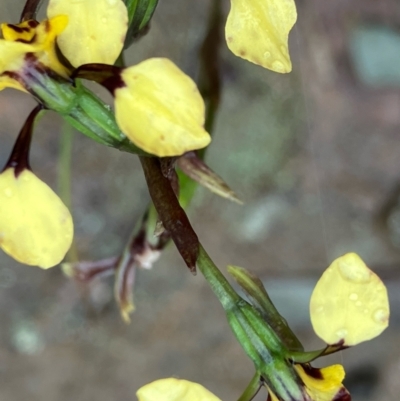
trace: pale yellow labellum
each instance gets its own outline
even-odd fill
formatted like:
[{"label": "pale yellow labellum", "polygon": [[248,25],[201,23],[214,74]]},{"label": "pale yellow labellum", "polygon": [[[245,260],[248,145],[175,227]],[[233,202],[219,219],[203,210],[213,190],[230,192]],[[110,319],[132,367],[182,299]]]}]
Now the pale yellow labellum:
[{"label": "pale yellow labellum", "polygon": [[175,378],[168,378],[166,379],[161,379],[148,384],[139,389],[136,394],[139,401],[222,401],[205,388],[199,384],[184,380],[180,380]]},{"label": "pale yellow labellum", "polygon": [[7,168],[0,176],[0,247],[8,254],[21,263],[38,266],[45,269],[56,265],[63,259],[71,244],[73,236],[73,227],[72,218],[68,210],[57,195],[53,192],[51,188],[34,175],[30,170],[25,170],[15,177],[14,168]]},{"label": "pale yellow labellum", "polygon": [[[38,25],[30,25],[31,21],[27,21],[17,25],[1,24],[1,28],[4,39],[0,39],[0,90],[7,88],[14,88],[19,90],[26,91],[22,84],[9,73],[12,72],[20,74],[26,64],[26,54],[31,53],[35,56],[37,62],[40,62],[60,75],[66,77],[68,76],[68,71],[59,61],[55,51],[55,42],[57,35],[61,33],[65,28],[69,19],[65,16],[58,16],[42,22]],[[30,41],[28,44],[23,41]]]},{"label": "pale yellow labellum", "polygon": [[227,21],[225,31],[226,39],[228,47],[235,55],[259,65],[265,68],[281,73],[287,73],[291,71],[292,67],[288,47],[288,35],[296,21],[297,17],[297,13],[295,4],[293,0],[231,0],[231,9]]},{"label": "pale yellow labellum", "polygon": [[160,157],[181,155],[188,151],[203,148],[210,143],[211,137],[204,129],[205,108],[203,100],[193,80],[185,74],[170,60],[163,58],[153,58],[123,70],[121,77],[126,86],[115,89],[115,114],[117,123],[126,136],[136,145],[147,152]]},{"label": "pale yellow labellum", "polygon": [[128,15],[126,7],[122,0],[82,0],[78,1],[50,0],[47,10],[47,14],[49,18],[59,15],[67,15],[69,19],[69,23],[66,29],[58,38],[57,42],[61,50],[73,66],[76,67],[88,63],[97,63],[114,64],[122,50],[128,26]]},{"label": "pale yellow labellum", "polygon": [[316,334],[328,344],[335,344],[343,341],[345,345],[351,346],[378,336],[388,325],[389,317],[389,302],[386,288],[378,276],[368,268],[358,255],[350,253],[335,260],[323,274],[313,292],[310,303],[310,312],[312,325]]},{"label": "pale yellow labellum", "polygon": [[308,394],[311,400],[320,401],[331,401],[335,399],[337,394],[341,392],[347,393],[342,383],[345,376],[345,372],[343,366],[338,364],[319,369],[318,370],[322,378],[313,377],[308,374],[301,365],[293,365],[305,385]]}]

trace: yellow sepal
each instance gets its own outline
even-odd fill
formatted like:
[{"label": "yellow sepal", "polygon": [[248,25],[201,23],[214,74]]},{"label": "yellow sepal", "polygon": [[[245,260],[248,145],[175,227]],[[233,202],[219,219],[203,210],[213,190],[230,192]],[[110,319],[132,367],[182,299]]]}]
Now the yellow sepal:
[{"label": "yellow sepal", "polygon": [[222,401],[209,391],[199,384],[184,380],[180,380],[175,378],[168,378],[166,379],[161,379],[148,384],[139,389],[136,394],[139,401]]},{"label": "yellow sepal", "polygon": [[0,246],[5,252],[18,261],[25,264],[38,266],[45,269],[56,265],[63,259],[71,244],[73,236],[73,227],[72,218],[68,210],[56,194],[43,182],[39,179],[29,170],[24,170],[16,178],[14,168],[7,168],[0,176]]},{"label": "yellow sepal", "polygon": [[334,365],[320,369],[309,368],[317,372],[319,377],[316,375],[312,376],[306,373],[308,372],[300,365],[295,365],[294,367],[305,385],[307,393],[309,394],[311,400],[316,401],[326,401],[339,400],[338,394],[347,394],[347,390],[343,386],[342,382],[345,376],[345,372],[342,365]]},{"label": "yellow sepal", "polygon": [[0,39],[0,90],[8,87],[24,91],[26,91],[19,81],[8,75],[3,73],[6,71],[12,72],[21,70],[23,67],[25,54],[31,50],[32,50],[32,46],[24,43],[7,41],[3,39]]},{"label": "yellow sepal", "polygon": [[378,336],[388,325],[389,315],[389,302],[386,288],[378,276],[368,268],[358,255],[350,253],[335,260],[322,275],[313,292],[310,303],[310,314],[313,327],[316,334],[328,344],[335,344],[343,341],[345,345],[351,346]]},{"label": "yellow sepal", "polygon": [[231,0],[231,7],[226,24],[225,33],[228,47],[236,56],[240,57],[266,68],[281,73],[287,73],[291,71],[292,67],[288,47],[288,35],[296,21],[297,17],[297,13],[295,4],[293,0]]},{"label": "yellow sepal", "polygon": [[211,139],[209,134],[203,129],[205,108],[203,100],[193,80],[185,74],[170,60],[162,58],[153,58],[123,70],[121,77],[125,86],[115,89],[115,109],[116,121],[123,132],[132,142],[145,151],[160,157],[181,155],[188,151],[202,148],[208,145]]},{"label": "yellow sepal", "polygon": [[76,2],[61,0],[50,0],[47,10],[47,14],[49,18],[59,15],[66,15],[70,18],[68,26],[58,38],[58,44],[62,52],[74,67],[89,63],[98,63],[113,64],[118,57],[122,50],[128,26],[128,15],[126,7],[122,0],[84,0]]}]

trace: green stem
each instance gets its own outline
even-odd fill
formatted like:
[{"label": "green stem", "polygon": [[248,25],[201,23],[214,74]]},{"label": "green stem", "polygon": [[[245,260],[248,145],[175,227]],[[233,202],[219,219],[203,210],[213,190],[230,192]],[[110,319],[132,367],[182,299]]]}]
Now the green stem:
[{"label": "green stem", "polygon": [[260,378],[261,376],[259,372],[256,372],[249,384],[246,388],[243,393],[238,400],[239,401],[251,401],[256,396],[260,389],[262,385],[261,386]]},{"label": "green stem", "polygon": [[221,303],[224,309],[228,309],[233,305],[238,303],[241,299],[217,267],[201,245],[200,246],[199,253],[197,261],[197,266],[211,287],[213,291]]},{"label": "green stem", "polygon": [[[71,193],[71,160],[73,140],[73,128],[68,124],[64,123],[62,126],[60,141],[60,153],[58,167],[58,183],[59,195],[61,199],[67,207],[68,209],[72,210]],[[74,240],[67,254],[66,259],[69,262],[76,262],[78,259],[78,255],[75,241]]]}]

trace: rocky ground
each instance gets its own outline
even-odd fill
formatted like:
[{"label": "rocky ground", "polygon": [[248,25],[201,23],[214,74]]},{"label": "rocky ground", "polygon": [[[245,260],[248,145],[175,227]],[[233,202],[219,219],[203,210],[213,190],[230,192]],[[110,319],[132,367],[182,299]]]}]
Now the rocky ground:
[{"label": "rocky ground", "polygon": [[[325,363],[343,363],[347,371],[346,383],[356,401],[397,401],[399,392],[400,350],[399,274],[400,254],[400,70],[400,8],[395,0],[360,0],[325,3],[314,0],[298,1],[299,21],[290,38],[293,68],[291,75],[279,76],[236,58],[224,48],[222,63],[224,92],[215,134],[207,159],[210,166],[224,177],[246,203],[242,207],[199,189],[189,214],[195,228],[211,256],[223,270],[228,263],[250,268],[263,278],[270,295],[309,350],[321,345],[311,330],[307,309],[310,292],[323,270],[336,256],[355,250],[386,282],[390,291],[392,316],[390,328],[379,338],[329,358]],[[151,271],[139,271],[134,298],[137,308],[130,326],[124,324],[112,299],[112,279],[81,286],[65,278],[58,267],[48,271],[19,265],[0,253],[0,400],[65,401],[126,401],[135,400],[135,389],[158,377],[177,376],[201,382],[224,400],[235,400],[253,374],[252,366],[230,332],[220,306],[200,274],[193,278],[171,246]],[[72,199],[78,252],[81,259],[96,259],[117,254],[149,199],[140,168],[134,157],[99,146],[79,134],[74,134],[72,180]],[[160,3],[149,34],[131,49],[128,59],[131,64],[153,56],[167,56],[194,77],[198,69],[197,52],[204,29],[207,1],[172,0]],[[32,153],[32,167],[38,176],[58,189],[61,118],[48,112],[37,126]],[[35,102],[25,94],[9,90],[0,93],[0,164],[5,162],[19,129]],[[0,3],[0,20],[17,21],[23,1],[7,0]]]}]

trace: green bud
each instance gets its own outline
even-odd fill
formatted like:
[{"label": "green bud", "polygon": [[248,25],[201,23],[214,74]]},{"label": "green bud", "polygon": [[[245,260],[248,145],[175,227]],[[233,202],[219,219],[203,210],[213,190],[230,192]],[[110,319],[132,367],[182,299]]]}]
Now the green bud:
[{"label": "green bud", "polygon": [[144,33],[149,22],[153,15],[158,3],[158,0],[124,0],[128,11],[129,27],[126,37],[125,42],[124,48],[128,48],[136,38],[140,37]]}]

